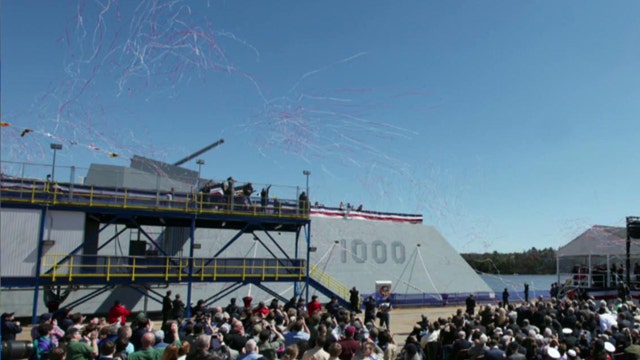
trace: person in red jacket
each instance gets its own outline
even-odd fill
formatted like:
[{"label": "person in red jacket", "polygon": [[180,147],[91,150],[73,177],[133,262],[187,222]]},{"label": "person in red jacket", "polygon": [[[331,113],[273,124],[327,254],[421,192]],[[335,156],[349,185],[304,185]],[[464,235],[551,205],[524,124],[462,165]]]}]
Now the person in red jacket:
[{"label": "person in red jacket", "polygon": [[120,323],[121,325],[125,325],[127,316],[131,315],[131,312],[125,306],[121,304],[119,300],[115,300],[113,307],[109,310],[107,319],[109,324]]},{"label": "person in red jacket", "polygon": [[307,310],[310,317],[314,315],[316,313],[322,310],[322,304],[318,301],[318,297],[317,295],[313,295],[311,300],[307,305]]}]

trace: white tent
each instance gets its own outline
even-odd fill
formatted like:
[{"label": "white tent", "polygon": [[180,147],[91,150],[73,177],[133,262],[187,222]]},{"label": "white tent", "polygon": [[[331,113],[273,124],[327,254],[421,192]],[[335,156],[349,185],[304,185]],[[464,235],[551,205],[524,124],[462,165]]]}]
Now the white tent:
[{"label": "white tent", "polygon": [[[609,255],[618,256],[626,256],[626,227],[615,227],[609,226],[595,225],[586,231],[567,244],[559,248],[557,255],[558,258],[566,257],[585,256],[605,256]],[[630,253],[633,255],[640,255],[640,241],[634,238],[631,242],[631,248]]]},{"label": "white tent", "polygon": [[[611,273],[614,264],[626,265],[626,255],[627,229],[623,227],[618,227],[594,225],[567,244],[559,248],[557,255],[557,263],[558,281],[562,283],[561,273],[565,274],[570,273],[573,280],[577,280],[576,273],[583,274],[589,278],[581,278],[588,284],[599,283],[610,285]],[[630,250],[631,269],[634,274],[634,264],[640,260],[640,240],[632,238]],[[620,278],[625,279],[622,273]],[[617,270],[615,273],[621,274]]]}]

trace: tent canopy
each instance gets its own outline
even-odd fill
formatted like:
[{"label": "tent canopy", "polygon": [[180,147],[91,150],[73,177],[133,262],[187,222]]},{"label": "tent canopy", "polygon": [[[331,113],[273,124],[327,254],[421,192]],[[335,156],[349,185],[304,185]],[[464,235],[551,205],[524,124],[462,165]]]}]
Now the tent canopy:
[{"label": "tent canopy", "polygon": [[[609,255],[626,256],[626,240],[627,236],[625,227],[618,227],[595,225],[564,246],[560,247],[557,253],[558,257],[584,256],[595,255],[604,256]],[[640,255],[640,240],[632,238],[631,243],[630,254],[635,255]]]}]

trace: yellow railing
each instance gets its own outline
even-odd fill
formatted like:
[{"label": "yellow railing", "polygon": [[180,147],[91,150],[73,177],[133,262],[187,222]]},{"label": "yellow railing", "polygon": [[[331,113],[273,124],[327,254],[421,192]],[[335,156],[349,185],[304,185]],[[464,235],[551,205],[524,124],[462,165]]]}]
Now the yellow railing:
[{"label": "yellow railing", "polygon": [[232,207],[225,201],[207,201],[208,197],[201,193],[193,194],[182,194],[173,200],[168,199],[160,193],[146,192],[135,192],[128,189],[96,189],[92,186],[87,186],[35,181],[27,182],[10,182],[7,187],[3,182],[3,189],[0,193],[3,202],[15,202],[37,204],[111,208],[205,214],[222,214],[253,216],[275,216],[283,218],[298,218],[309,219],[309,209],[300,210],[293,203],[288,206],[271,204],[264,209],[256,200],[244,205],[241,198],[236,199]]},{"label": "yellow railing", "polygon": [[344,299],[349,299],[350,295],[350,289],[344,284],[321,269],[317,265],[313,265],[310,270],[310,277],[321,283],[324,286],[338,296]]},{"label": "yellow railing", "polygon": [[[231,280],[244,281],[248,280],[273,281],[285,280],[300,281],[305,277],[305,261],[298,259],[290,260],[267,258],[261,259],[223,258],[212,259],[198,258],[150,257],[128,257],[114,256],[70,255],[59,254],[42,256],[41,269],[41,276],[49,279],[53,282],[60,280],[71,282],[80,278],[89,278],[107,280],[126,279],[132,281],[140,279],[147,279],[161,280],[165,282],[174,281],[185,281],[189,279],[196,281],[218,281]],[[189,276],[190,262],[192,260],[192,274]]]}]

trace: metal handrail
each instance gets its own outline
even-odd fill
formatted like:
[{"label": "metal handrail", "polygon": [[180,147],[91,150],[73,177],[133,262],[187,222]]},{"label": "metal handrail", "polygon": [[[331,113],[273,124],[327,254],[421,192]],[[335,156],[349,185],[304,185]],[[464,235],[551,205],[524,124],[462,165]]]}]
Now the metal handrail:
[{"label": "metal handrail", "polygon": [[[301,259],[295,259],[291,261],[291,265],[283,265],[281,259],[266,258],[260,259],[227,258],[219,259],[195,258],[147,257],[100,256],[88,255],[74,255],[63,261],[68,255],[60,254],[51,254],[42,256],[41,267],[41,276],[54,282],[60,279],[64,279],[70,282],[79,278],[103,278],[108,281],[117,278],[126,278],[134,281],[139,278],[159,278],[165,281],[175,280],[180,281],[185,277],[190,277],[204,281],[211,276],[213,281],[223,278],[240,280],[257,279],[263,281],[275,281],[283,279],[302,279],[305,275],[305,261]],[[193,262],[194,273],[188,275],[189,261]]]},{"label": "metal handrail", "polygon": [[319,266],[315,265],[310,269],[310,277],[321,283],[324,286],[340,297],[344,299],[348,299],[350,295],[348,287],[338,280],[322,270]]},{"label": "metal handrail", "polygon": [[161,211],[202,214],[222,214],[253,216],[277,216],[283,218],[296,218],[309,219],[309,211],[300,211],[294,202],[287,206],[279,202],[273,204],[264,209],[258,201],[252,201],[248,204],[234,203],[233,208],[229,209],[227,202],[222,199],[209,199],[201,193],[193,194],[187,194],[183,197],[171,200],[167,199],[159,199],[158,194],[140,192],[136,193],[128,189],[108,189],[96,190],[94,186],[77,186],[70,192],[71,186],[65,183],[52,183],[33,180],[29,182],[14,183],[15,187],[4,187],[0,193],[1,201],[47,205],[60,205],[84,207],[93,207]]}]

